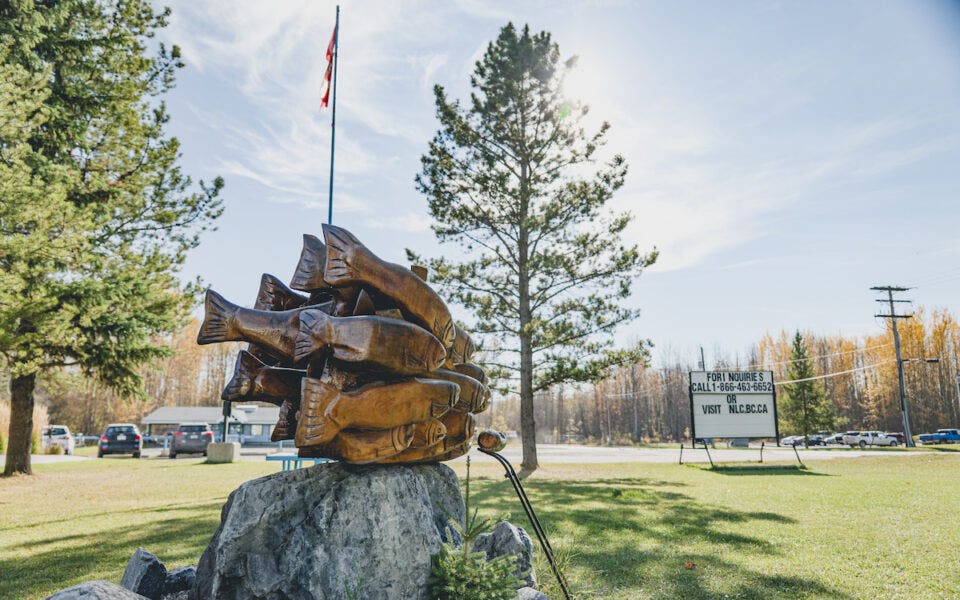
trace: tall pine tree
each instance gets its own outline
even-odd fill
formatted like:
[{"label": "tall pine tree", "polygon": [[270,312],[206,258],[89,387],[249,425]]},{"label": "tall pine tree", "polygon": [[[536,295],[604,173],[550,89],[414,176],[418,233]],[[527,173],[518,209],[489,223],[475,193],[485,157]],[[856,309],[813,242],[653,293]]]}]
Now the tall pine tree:
[{"label": "tall pine tree", "polygon": [[189,310],[191,296],[175,276],[187,253],[222,210],[218,195],[223,180],[195,188],[178,167],[179,143],[163,133],[168,116],[160,96],[173,85],[175,71],[182,66],[178,48],[147,50],[155,31],[166,24],[169,11],[154,11],[150,4],[139,0],[17,0],[0,3],[0,170],[0,223],[0,360],[10,373],[11,414],[5,473],[30,473],[30,438],[36,378],[50,370],[72,365],[123,392],[136,393],[140,386],[135,367],[165,353],[151,338],[176,328]]},{"label": "tall pine tree", "polygon": [[470,82],[473,89],[467,107],[449,99],[441,86],[434,87],[440,129],[422,159],[422,171],[416,178],[418,189],[427,196],[432,217],[439,223],[433,229],[441,242],[457,242],[467,255],[461,263],[448,258],[431,261],[434,278],[452,299],[473,310],[477,320],[472,330],[479,332],[495,357],[485,362],[494,374],[520,395],[524,469],[533,470],[538,466],[533,401],[535,392],[561,382],[598,380],[609,366],[645,361],[647,351],[645,342],[625,351],[612,348],[615,327],[636,318],[638,311],[621,306],[636,275],[656,260],[656,251],[642,254],[636,246],[624,244],[620,237],[632,216],[611,211],[607,203],[624,182],[628,166],[619,154],[597,166],[597,151],[603,146],[609,125],[604,123],[597,132],[588,135],[580,124],[588,108],[565,99],[562,81],[576,60],[561,61],[559,49],[546,31],[532,35],[527,25],[520,31],[508,23],[477,63]]},{"label": "tall pine tree", "polygon": [[817,375],[805,341],[798,330],[793,338],[790,360],[787,370],[787,379],[796,383],[785,384],[782,389],[785,393],[781,397],[778,407],[778,415],[782,422],[780,430],[789,432],[803,434],[805,441],[811,433],[821,429],[825,430],[832,429],[836,426],[837,419],[836,410],[829,398],[821,380],[812,378]]}]

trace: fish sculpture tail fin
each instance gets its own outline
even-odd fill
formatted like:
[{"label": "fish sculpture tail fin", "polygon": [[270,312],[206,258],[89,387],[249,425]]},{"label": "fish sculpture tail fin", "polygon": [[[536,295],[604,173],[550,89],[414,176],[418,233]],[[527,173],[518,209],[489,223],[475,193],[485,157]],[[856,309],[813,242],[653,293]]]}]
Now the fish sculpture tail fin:
[{"label": "fish sculpture tail fin", "polygon": [[350,256],[359,248],[363,248],[362,244],[355,236],[345,229],[324,223],[323,228],[324,238],[327,246],[326,259],[324,270],[324,280],[332,286],[342,285],[358,280],[357,274],[349,263]]},{"label": "fish sculpture tail fin", "polygon": [[303,379],[302,386],[300,420],[297,427],[296,436],[296,442],[298,446],[309,446],[328,443],[340,432],[341,426],[328,416],[328,409],[331,403],[339,396],[340,392],[337,388],[317,379],[307,377]]},{"label": "fish sculpture tail fin", "polygon": [[313,333],[317,328],[325,326],[328,319],[327,315],[318,310],[305,310],[300,312],[299,317],[299,331],[295,340],[294,355],[294,361],[299,362],[307,357],[317,349],[313,336]]},{"label": "fish sculpture tail fin", "polygon": [[235,341],[239,339],[233,330],[230,321],[239,312],[240,307],[229,302],[221,295],[209,288],[205,295],[204,309],[205,313],[203,322],[198,332],[197,343],[201,345],[229,341]]},{"label": "fish sculpture tail fin", "polygon": [[257,310],[280,311],[301,306],[308,301],[308,298],[294,292],[273,275],[264,273],[262,277],[254,307]]},{"label": "fish sculpture tail fin", "polygon": [[294,289],[305,291],[312,291],[329,287],[324,280],[324,268],[327,250],[318,237],[308,234],[304,234],[301,255],[290,285]]},{"label": "fish sculpture tail fin", "polygon": [[242,350],[238,353],[233,376],[226,385],[221,395],[221,400],[238,400],[248,395],[251,390],[256,371],[265,365],[252,354],[246,350]]}]

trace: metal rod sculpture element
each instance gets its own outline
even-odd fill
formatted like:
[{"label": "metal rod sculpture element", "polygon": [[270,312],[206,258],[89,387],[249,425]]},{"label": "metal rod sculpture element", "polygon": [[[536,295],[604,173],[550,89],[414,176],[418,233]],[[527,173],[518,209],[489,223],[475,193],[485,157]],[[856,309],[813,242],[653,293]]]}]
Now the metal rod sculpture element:
[{"label": "metal rod sculpture element", "polygon": [[761,442],[760,453],[760,457],[759,461],[762,465],[763,459],[763,452],[765,444],[765,442]]},{"label": "metal rod sculpture element", "polygon": [[794,444],[793,447],[795,454],[799,464],[800,464],[802,468],[805,468],[805,466],[800,459],[796,444]]},{"label": "metal rod sculpture element", "polygon": [[330,167],[329,190],[328,223],[332,223],[333,197],[334,167],[335,143],[336,105],[337,79],[337,72],[339,52],[339,27],[340,5],[336,6],[336,21],[334,33],[332,59],[333,57],[333,75],[332,90],[333,96],[331,120],[331,150]]},{"label": "metal rod sculpture element", "polygon": [[679,462],[678,464],[683,465],[682,458],[684,446],[682,442],[680,445],[680,449]]},{"label": "metal rod sculpture element", "polygon": [[539,520],[511,463],[498,452],[505,447],[505,436],[498,431],[485,430],[478,435],[478,450],[496,459],[505,468],[506,476],[511,482],[530,523],[533,528],[566,600],[570,600],[570,595],[565,580],[557,566],[553,549]]}]

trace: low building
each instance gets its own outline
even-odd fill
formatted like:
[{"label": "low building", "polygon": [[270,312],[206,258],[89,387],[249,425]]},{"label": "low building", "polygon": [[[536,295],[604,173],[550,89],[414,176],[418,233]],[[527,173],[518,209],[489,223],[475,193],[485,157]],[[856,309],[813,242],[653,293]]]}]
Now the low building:
[{"label": "low building", "polygon": [[[176,430],[181,423],[208,423],[215,433],[215,439],[219,442],[223,422],[222,407],[199,407],[165,406],[152,411],[141,420],[141,426],[146,435],[161,436],[169,434]],[[228,424],[228,437],[246,443],[269,443],[272,431],[279,418],[279,408],[272,406],[261,406],[249,404],[233,405]]]}]

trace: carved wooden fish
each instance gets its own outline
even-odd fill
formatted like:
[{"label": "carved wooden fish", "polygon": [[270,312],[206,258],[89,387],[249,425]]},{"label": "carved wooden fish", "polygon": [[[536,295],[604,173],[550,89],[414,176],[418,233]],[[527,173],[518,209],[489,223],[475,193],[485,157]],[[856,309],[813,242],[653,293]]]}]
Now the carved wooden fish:
[{"label": "carved wooden fish", "polygon": [[431,378],[444,380],[457,384],[460,390],[460,400],[453,410],[476,413],[486,410],[490,393],[489,388],[473,378],[457,372],[444,369],[438,369],[427,375]]},{"label": "carved wooden fish", "polygon": [[423,374],[436,369],[445,360],[446,352],[441,343],[427,331],[413,324],[379,316],[331,317],[321,311],[306,309],[299,314],[299,324],[300,332],[296,339],[293,358],[298,361],[326,348],[332,351],[333,357],[347,362],[369,363],[399,374]]},{"label": "carved wooden fish", "polygon": [[345,229],[324,223],[323,228],[326,245],[322,279],[334,288],[349,285],[367,285],[395,303],[406,318],[426,328],[448,349],[453,342],[455,334],[454,324],[448,308],[435,291],[414,273],[400,265],[385,262],[371,252],[355,237]]},{"label": "carved wooden fish", "polygon": [[[343,430],[329,443],[317,448],[323,456],[349,463],[360,464],[379,462],[386,458],[397,454],[408,448],[413,439],[414,424],[409,424],[390,429],[374,430]],[[310,451],[311,447],[300,451],[300,456],[309,455],[304,450]]]},{"label": "carved wooden fish", "polygon": [[238,354],[233,376],[224,389],[221,395],[222,400],[237,401],[241,400],[266,402],[279,406],[287,399],[299,399],[301,391],[301,380],[307,373],[302,370],[272,367],[263,363],[247,351],[241,350]]},{"label": "carved wooden fish", "polygon": [[341,430],[350,428],[371,429],[386,429],[405,424],[428,421],[444,416],[456,402],[459,396],[459,388],[454,384],[444,381],[413,378],[394,383],[373,383],[351,391],[343,391],[317,378],[304,378],[302,382],[301,403],[301,414],[297,430],[296,443],[298,447],[329,443]]},{"label": "carved wooden fish", "polygon": [[[198,333],[197,343],[202,345],[230,341],[245,341],[262,347],[268,352],[288,361],[294,360],[294,349],[299,330],[299,315],[306,309],[296,309],[285,311],[264,311],[244,308],[229,302],[222,296],[211,289],[207,291],[204,305],[205,316]],[[323,314],[320,309],[310,309],[314,313]]]}]

